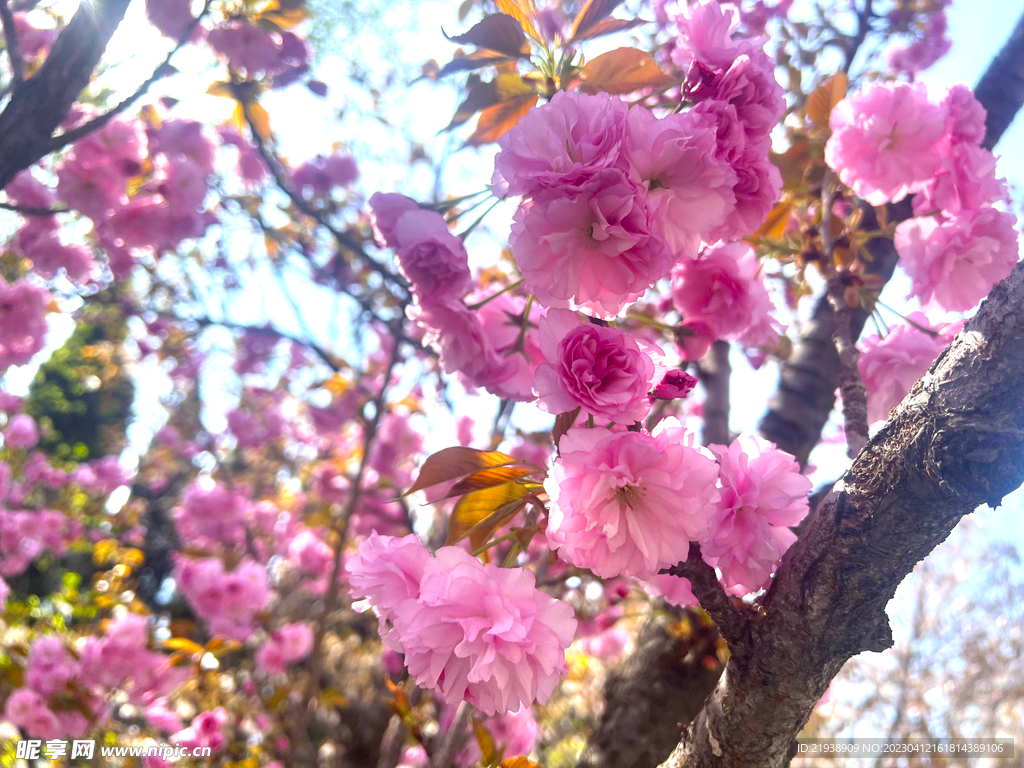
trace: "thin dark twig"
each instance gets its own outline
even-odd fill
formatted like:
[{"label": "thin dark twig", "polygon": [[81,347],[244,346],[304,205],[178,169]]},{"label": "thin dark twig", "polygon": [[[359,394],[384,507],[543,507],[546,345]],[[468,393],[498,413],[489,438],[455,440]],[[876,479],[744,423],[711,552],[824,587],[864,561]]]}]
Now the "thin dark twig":
[{"label": "thin dark twig", "polygon": [[118,115],[122,113],[135,103],[158,81],[174,71],[170,63],[175,54],[188,43],[201,21],[208,13],[214,0],[206,0],[200,14],[192,20],[174,47],[149,78],[132,94],[107,111],[77,128],[60,134],[51,139],[49,151],[53,152],[73,143],[102,128]]},{"label": "thin dark twig", "polygon": [[843,72],[848,74],[858,51],[863,44],[871,30],[870,25],[870,21],[874,16],[873,7],[873,0],[865,0],[864,8],[857,14],[857,29],[853,37],[849,38],[848,42],[844,50],[844,61]]},{"label": "thin dark twig", "polygon": [[24,206],[8,203],[0,202],[0,209],[11,211],[26,216],[33,216],[46,217],[71,212],[67,207],[48,208],[44,208],[28,206]]},{"label": "thin dark twig", "polygon": [[313,701],[317,694],[323,661],[323,644],[327,630],[328,618],[339,605],[339,585],[344,556],[344,547],[349,522],[357,507],[361,498],[363,478],[369,463],[374,443],[385,408],[385,400],[392,375],[401,355],[401,319],[391,329],[394,340],[389,361],[385,369],[380,390],[374,401],[374,412],[366,426],[363,440],[362,453],[357,471],[350,484],[351,494],[344,510],[335,527],[336,539],[334,543],[333,562],[329,581],[321,610],[315,618],[314,641],[309,663],[309,674],[295,723],[291,749],[293,758],[297,757],[299,751],[308,739],[307,732]]},{"label": "thin dark twig", "polygon": [[360,258],[373,270],[392,283],[404,289],[408,287],[404,279],[388,270],[367,254],[360,244],[348,234],[336,228],[297,191],[288,182],[283,164],[269,148],[253,118],[245,101],[239,100],[243,113],[257,150],[271,172],[277,186],[301,212],[313,219],[317,224],[327,230],[341,247],[354,253]]},{"label": "thin dark twig", "polygon": [[6,0],[0,0],[0,21],[2,21],[3,31],[5,38],[7,51],[11,66],[15,89],[25,80],[26,75],[25,64],[21,51],[13,13]]},{"label": "thin dark twig", "polygon": [[731,644],[743,643],[751,628],[751,617],[749,609],[738,607],[731,596],[727,594],[719,581],[714,568],[703,559],[700,545],[691,541],[687,560],[660,572],[688,579],[694,595],[718,626],[724,638]]}]

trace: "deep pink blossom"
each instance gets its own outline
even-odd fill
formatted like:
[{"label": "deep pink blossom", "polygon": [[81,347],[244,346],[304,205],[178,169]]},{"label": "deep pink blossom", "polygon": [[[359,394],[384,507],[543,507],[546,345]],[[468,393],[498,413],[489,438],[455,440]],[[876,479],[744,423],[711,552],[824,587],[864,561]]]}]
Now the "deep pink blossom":
[{"label": "deep pink blossom", "polygon": [[645,192],[621,170],[609,169],[598,172],[578,188],[546,191],[520,206],[513,221],[510,245],[528,289],[546,307],[565,307],[584,310],[598,317],[614,317],[642,296],[645,291],[668,273],[675,255],[652,229],[653,224]]},{"label": "deep pink blossom", "polygon": [[712,458],[694,445],[693,436],[686,433],[674,418],[661,421],[654,435],[641,432],[612,432],[605,429],[572,428],[560,439],[560,455],[544,484],[551,502],[547,533],[548,544],[565,559],[604,578],[623,575],[647,578],[687,558],[690,542],[705,538],[718,495],[714,485],[717,471]]},{"label": "deep pink blossom", "polygon": [[245,70],[251,77],[260,73],[271,75],[283,72],[289,67],[283,58],[281,40],[270,33],[243,19],[236,19],[215,28],[208,33],[207,39],[211,47],[226,57],[233,68]]},{"label": "deep pink blossom", "polygon": [[609,168],[623,168],[621,154],[628,109],[620,98],[603,93],[591,95],[569,91],[558,91],[547,104],[532,109],[498,140],[499,152],[495,159],[494,183],[507,195],[533,195],[543,191],[581,184],[596,172]]},{"label": "deep pink blossom", "polygon": [[2,190],[8,199],[18,205],[33,208],[50,208],[56,200],[53,190],[34,178],[29,170],[25,170],[16,175],[13,180]]},{"label": "deep pink blossom", "polygon": [[948,345],[960,324],[950,326],[934,325],[921,311],[909,314],[908,319],[925,330],[921,330],[908,322],[893,326],[885,336],[871,335],[862,341],[858,364],[868,395],[868,419],[873,422],[886,419],[890,411],[903,400],[911,388],[928,370],[934,360]]},{"label": "deep pink blossom", "polygon": [[24,730],[25,734],[33,738],[42,739],[52,739],[62,735],[60,724],[55,714],[47,707],[46,700],[37,692],[28,688],[19,688],[10,695],[4,707],[4,718],[15,725]]},{"label": "deep pink blossom", "polygon": [[223,732],[224,728],[230,721],[230,717],[225,709],[220,706],[214,709],[202,712],[193,719],[189,727],[170,736],[170,741],[178,746],[193,750],[199,747],[208,747],[215,753],[223,749],[227,743],[227,738]]},{"label": "deep pink blossom", "polygon": [[951,220],[940,221],[933,217],[909,219],[896,228],[895,244],[900,257],[900,263],[912,280],[912,294],[925,303],[933,300],[942,308],[952,311],[968,311],[984,298],[995,284],[1009,275],[1019,256],[1018,234],[1016,230],[1016,218],[1011,214],[992,208],[984,208],[974,211],[964,210]]},{"label": "deep pink blossom", "polygon": [[672,369],[667,371],[665,375],[650,393],[654,399],[669,400],[686,398],[697,384],[698,378],[680,369]]},{"label": "deep pink blossom", "polygon": [[605,424],[611,422],[630,424],[644,418],[651,408],[648,394],[653,387],[659,367],[654,361],[661,358],[660,350],[619,329],[584,322],[575,312],[552,308],[540,322],[540,346],[546,361],[537,368],[533,386],[541,408],[557,415],[579,407]]},{"label": "deep pink blossom", "polygon": [[572,607],[536,589],[534,573],[522,568],[501,568],[493,564],[484,565],[458,547],[443,547],[425,564],[418,597],[404,601],[395,607],[389,641],[395,641],[404,655],[410,674],[421,687],[434,688],[449,705],[466,700],[487,715],[514,711],[535,701],[546,702],[565,667],[564,651],[572,641],[576,626]]},{"label": "deep pink blossom", "polygon": [[755,435],[745,434],[733,441],[730,446],[709,446],[719,461],[719,478],[721,493],[717,512],[710,523],[711,534],[701,545],[706,560],[721,571],[725,587],[739,595],[766,587],[771,575],[786,550],[797,538],[790,528],[800,522],[808,512],[807,496],[811,489],[811,481],[802,474],[793,456],[776,448],[773,444]]},{"label": "deep pink blossom", "polygon": [[908,194],[919,190],[935,173],[945,153],[948,106],[930,101],[924,84],[892,83],[871,83],[839,102],[831,113],[830,123],[833,133],[825,148],[825,161],[853,191],[873,206],[900,200]]},{"label": "deep pink blossom", "polygon": [[[481,324],[483,336],[498,355],[501,364],[476,378],[466,377],[468,383],[485,388],[489,392],[499,397],[520,401],[533,400],[533,383],[536,369],[543,360],[538,327],[543,312],[535,301],[530,304],[529,317],[524,324],[523,317],[527,301],[525,297],[506,291],[477,309],[474,313]],[[501,290],[501,286],[492,285],[469,294],[466,299],[469,306],[484,301]]]},{"label": "deep pink blossom", "polygon": [[743,127],[750,145],[759,147],[766,152],[770,147],[770,133],[782,118],[786,109],[784,91],[775,78],[775,61],[760,49],[739,56],[728,69],[714,79],[713,83],[706,93],[705,98],[731,104],[736,110],[738,119]]}]

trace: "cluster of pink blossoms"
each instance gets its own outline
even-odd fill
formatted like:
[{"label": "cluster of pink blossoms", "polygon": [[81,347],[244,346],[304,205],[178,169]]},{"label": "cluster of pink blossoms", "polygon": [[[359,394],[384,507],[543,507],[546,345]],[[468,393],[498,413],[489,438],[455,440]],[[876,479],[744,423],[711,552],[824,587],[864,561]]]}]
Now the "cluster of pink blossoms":
[{"label": "cluster of pink blossoms", "polygon": [[572,641],[577,626],[572,607],[536,589],[534,575],[529,570],[485,565],[458,547],[442,547],[432,556],[413,534],[400,539],[371,534],[347,564],[352,596],[367,599],[380,619],[385,642],[403,654],[409,671],[419,686],[435,689],[450,705],[466,700],[487,714],[511,712],[549,698],[565,666],[564,652]]},{"label": "cluster of pink blossoms", "polygon": [[249,496],[247,488],[230,489],[220,485],[206,486],[195,484],[184,491],[181,504],[172,511],[179,535],[184,543],[195,547],[215,548],[219,545],[230,547],[244,546],[246,542],[246,521],[249,511]]},{"label": "cluster of pink blossoms", "polygon": [[256,629],[255,615],[270,601],[271,593],[265,567],[246,557],[233,570],[227,570],[221,560],[216,558],[192,558],[183,556],[178,559],[175,568],[175,583],[197,615],[207,622],[211,633],[242,641],[246,640]]},{"label": "cluster of pink blossoms", "polygon": [[630,576],[653,581],[649,586],[679,604],[689,601],[688,586],[658,575],[660,571],[687,559],[690,542],[700,542],[706,561],[720,569],[725,586],[742,595],[763,588],[795,536],[788,530],[807,514],[810,481],[802,475],[793,457],[754,435],[743,435],[729,446],[711,446],[710,452],[695,445],[694,438],[670,418],[659,425],[654,434],[579,428],[572,429],[561,438],[560,455],[544,484],[552,504],[547,529],[548,542],[563,558],[602,577]]},{"label": "cluster of pink blossoms", "polygon": [[1007,276],[1020,256],[1015,216],[993,206],[1008,199],[1004,182],[997,177],[994,157],[980,145],[985,135],[985,112],[966,86],[953,86],[941,101],[932,101],[923,84],[878,83],[867,86],[838,104],[831,115],[832,136],[826,146],[826,161],[845,184],[874,206],[899,200],[913,192],[915,217],[899,224],[894,241],[903,267],[912,280],[912,294],[922,302],[953,311],[967,311],[977,304],[999,280]]},{"label": "cluster of pink blossoms", "polygon": [[263,671],[272,674],[283,673],[289,663],[301,660],[307,656],[312,649],[314,640],[313,632],[307,624],[297,623],[282,626],[270,633],[268,640],[261,646],[256,655],[256,662]]},{"label": "cluster of pink blossoms", "polygon": [[913,386],[928,370],[935,359],[949,344],[964,322],[941,325],[933,324],[921,311],[908,315],[908,322],[894,326],[886,336],[872,335],[863,340],[858,364],[868,395],[868,417],[870,422],[885,420],[891,410],[903,400]]},{"label": "cluster of pink blossoms", "polygon": [[[94,723],[104,721],[110,713],[104,697],[109,691],[128,688],[131,702],[138,704],[151,702],[181,684],[188,675],[188,670],[172,667],[168,657],[148,649],[149,637],[146,618],[125,612],[111,621],[103,637],[87,637],[73,653],[58,636],[50,635],[39,636],[32,644],[25,673],[25,683],[8,698],[4,710],[4,718],[20,728],[30,737],[44,739],[81,737]],[[75,706],[66,706],[72,700]]]},{"label": "cluster of pink blossoms", "polygon": [[22,365],[30,361],[33,356],[43,348],[47,329],[46,316],[51,297],[46,290],[24,279],[9,284],[0,276],[0,373],[13,365]]}]

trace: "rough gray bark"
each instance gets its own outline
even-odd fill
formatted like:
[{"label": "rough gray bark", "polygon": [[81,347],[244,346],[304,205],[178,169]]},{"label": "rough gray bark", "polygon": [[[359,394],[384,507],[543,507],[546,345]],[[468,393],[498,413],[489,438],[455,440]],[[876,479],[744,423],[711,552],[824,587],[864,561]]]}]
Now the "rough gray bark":
[{"label": "rough gray bark", "polygon": [[718,444],[727,445],[731,442],[729,427],[730,395],[730,380],[731,370],[729,358],[730,346],[728,342],[719,340],[714,342],[699,363],[697,369],[698,377],[705,391],[705,397],[703,405],[703,427],[701,440],[703,444]]},{"label": "rough gray bark", "polygon": [[756,767],[765,768],[786,765],[794,739],[845,660],[862,651],[882,651],[892,644],[885,608],[899,584],[920,560],[945,539],[959,520],[982,504],[996,505],[1024,481],[1024,282],[1023,261],[984,301],[979,311],[893,413],[885,426],[865,447],[785,557],[767,593],[748,611],[752,629],[730,644],[732,655],[717,687],[664,768]]},{"label": "rough gray bark", "polygon": [[0,115],[0,190],[4,187],[21,171],[29,167],[51,151],[51,137],[90,80],[110,38],[122,19],[130,0],[98,0],[87,3],[83,2],[68,25],[62,30],[42,67],[15,89],[5,109]]},{"label": "rough gray bark", "polygon": [[1019,20],[1006,43],[975,87],[975,95],[987,109],[985,148],[992,150],[1009,127],[1024,103],[1024,15]]}]

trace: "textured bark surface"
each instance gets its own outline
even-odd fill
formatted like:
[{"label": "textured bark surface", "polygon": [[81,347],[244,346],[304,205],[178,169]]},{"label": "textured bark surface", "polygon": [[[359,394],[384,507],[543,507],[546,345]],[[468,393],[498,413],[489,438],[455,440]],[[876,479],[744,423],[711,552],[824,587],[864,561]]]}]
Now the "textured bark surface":
[{"label": "textured bark surface", "polygon": [[1024,15],[1018,21],[1009,39],[979,81],[975,88],[975,97],[987,108],[986,137],[983,146],[990,150],[994,148],[1003,134],[1009,127],[1024,103]]},{"label": "textured bark surface", "polygon": [[679,741],[685,725],[697,715],[719,678],[720,668],[707,665],[705,660],[714,654],[719,632],[712,626],[703,625],[695,613],[684,610],[683,614],[696,629],[693,634],[684,638],[666,631],[674,617],[664,613],[654,615],[642,629],[637,639],[637,650],[610,674],[605,685],[606,706],[598,725],[578,763],[576,768],[644,768],[657,765],[668,756]]},{"label": "textured bark surface", "polygon": [[95,2],[83,2],[68,25],[62,30],[44,64],[35,75],[18,85],[0,116],[0,190],[4,187],[21,171],[32,165],[51,151],[51,137],[90,80],[110,38],[121,21],[131,0],[95,0]]},{"label": "textured bark surface", "polygon": [[703,410],[703,427],[701,439],[703,444],[720,444],[727,445],[731,442],[729,426],[730,398],[730,382],[731,370],[729,358],[730,346],[728,342],[719,340],[713,343],[706,354],[699,362],[697,370],[699,380],[705,391]]},{"label": "textured bark surface", "polygon": [[983,503],[995,506],[1024,480],[1024,279],[1024,261],[994,290],[976,315],[895,410],[884,428],[868,443],[788,553],[768,591],[749,612],[755,628],[730,646],[733,654],[715,690],[664,768],[783,766],[789,760],[794,739],[836,673],[850,657],[863,651],[881,651],[892,644],[885,608],[899,584],[920,560],[944,540],[960,519]]}]

